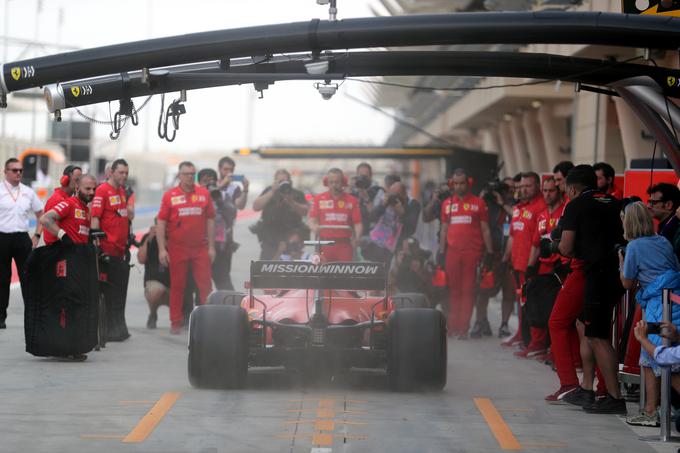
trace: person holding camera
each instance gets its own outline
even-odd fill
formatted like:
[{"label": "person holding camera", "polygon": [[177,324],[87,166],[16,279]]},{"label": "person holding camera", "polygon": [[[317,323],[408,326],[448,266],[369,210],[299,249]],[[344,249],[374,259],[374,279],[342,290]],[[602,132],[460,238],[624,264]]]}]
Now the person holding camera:
[{"label": "person holding camera", "polygon": [[362,240],[361,249],[362,257],[372,261],[384,262],[387,266],[391,263],[394,251],[400,248],[404,240],[410,237],[415,233],[420,215],[421,206],[418,201],[408,196],[405,185],[399,181],[391,184],[387,190],[387,195],[383,204],[373,210],[372,219],[375,223],[368,236]]},{"label": "person holding camera", "polygon": [[372,179],[372,167],[366,162],[361,162],[356,169],[356,175],[351,192],[359,201],[362,218],[363,230],[365,234],[369,232],[374,224],[371,220],[371,212],[375,209],[379,208],[383,203],[385,198],[385,189],[375,183]]},{"label": "person holding camera", "polygon": [[204,188],[195,184],[196,169],[192,162],[185,161],[179,164],[179,185],[167,191],[163,196],[158,216],[157,228],[158,256],[160,265],[170,268],[170,306],[171,334],[180,334],[184,322],[183,304],[187,275],[190,270],[199,292],[201,304],[205,303],[212,288],[211,279],[211,263],[215,258],[215,210],[210,193]]},{"label": "person holding camera", "polygon": [[460,340],[467,339],[470,321],[476,298],[476,275],[478,266],[485,250],[483,264],[486,269],[491,268],[493,256],[493,246],[488,221],[488,213],[486,203],[469,192],[468,177],[464,169],[455,169],[451,179],[453,195],[442,203],[440,242],[439,250],[440,256],[445,256],[445,267],[449,292],[449,310],[447,322],[447,332],[449,336],[457,335]]},{"label": "person holding camera", "polygon": [[344,190],[347,185],[347,180],[341,169],[332,167],[324,178],[324,184],[329,190],[315,196],[308,215],[308,222],[310,230],[314,237],[320,240],[332,240],[335,244],[321,247],[322,257],[326,262],[343,261],[352,261],[358,238],[362,236],[362,220],[358,200]]},{"label": "person holding camera", "polygon": [[[642,202],[635,202],[626,206],[623,223],[625,239],[629,241],[626,247],[619,247],[620,278],[624,288],[631,289],[639,282],[636,298],[644,312],[644,319],[648,322],[659,323],[662,319],[662,289],[667,288],[680,291],[680,265],[673,251],[673,247],[663,236],[655,234],[652,215]],[[659,378],[662,370],[645,348],[642,348],[640,358],[641,371],[645,374],[646,399],[645,406],[639,413],[626,419],[628,424],[642,426],[659,426],[659,417],[657,411],[660,393]],[[680,305],[671,304],[671,318],[674,324],[680,324]],[[657,335],[650,335],[649,340],[657,346],[661,345],[661,338]],[[674,371],[680,371],[680,364]]]},{"label": "person holding camera", "polygon": [[275,172],[273,184],[266,188],[262,193],[253,203],[253,210],[262,212],[261,218],[253,228],[258,237],[261,247],[260,260],[271,260],[277,252],[280,243],[286,241],[291,232],[306,228],[302,219],[307,213],[309,206],[303,193],[292,186],[290,173],[284,169],[280,169]]},{"label": "person holding camera", "polygon": [[304,251],[304,234],[299,230],[292,230],[288,235],[287,240],[281,241],[274,256],[269,259],[284,261],[311,261],[313,257],[313,253],[309,251]]},{"label": "person holding camera", "polygon": [[232,158],[225,156],[220,159],[218,163],[219,179],[216,184],[217,191],[213,190],[211,196],[216,203],[221,197],[221,203],[218,207],[218,214],[215,218],[215,237],[216,255],[212,265],[212,273],[216,288],[222,290],[234,290],[233,284],[230,277],[232,258],[233,253],[239,248],[233,237],[233,226],[237,216],[237,211],[245,208],[249,187],[249,181],[245,176],[234,174],[236,163]]}]

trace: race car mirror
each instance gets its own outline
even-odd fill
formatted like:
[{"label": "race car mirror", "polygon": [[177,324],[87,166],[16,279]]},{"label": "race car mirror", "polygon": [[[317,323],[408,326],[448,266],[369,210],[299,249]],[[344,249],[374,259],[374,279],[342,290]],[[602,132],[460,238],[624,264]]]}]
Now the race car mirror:
[{"label": "race car mirror", "polygon": [[386,286],[386,269],[384,263],[370,262],[339,262],[323,264],[315,264],[307,262],[257,261],[252,261],[250,271],[250,284],[252,289],[276,288],[281,289],[321,289],[354,290],[384,290]]}]

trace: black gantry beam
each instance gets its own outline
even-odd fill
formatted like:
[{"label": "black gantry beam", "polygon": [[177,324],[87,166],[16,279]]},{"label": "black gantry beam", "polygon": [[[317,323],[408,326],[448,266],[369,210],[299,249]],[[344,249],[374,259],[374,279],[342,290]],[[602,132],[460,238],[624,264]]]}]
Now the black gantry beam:
[{"label": "black gantry beam", "polygon": [[46,91],[49,111],[160,93],[257,82],[272,83],[283,80],[336,80],[348,77],[424,75],[452,76],[510,77],[558,80],[601,86],[605,86],[619,80],[646,75],[656,81],[666,96],[680,97],[680,70],[630,63],[542,54],[506,52],[429,51],[375,51],[342,53],[322,56],[328,63],[327,73],[309,75],[305,65],[311,61],[308,55],[278,57],[269,62],[254,63],[251,58],[232,61],[228,68],[219,62],[185,65],[152,71],[150,79],[146,82],[141,71],[70,82],[48,87]]},{"label": "black gantry beam", "polygon": [[9,92],[60,82],[142,69],[237,57],[295,52],[384,47],[460,44],[526,44],[535,43],[586,44],[661,49],[680,49],[680,18],[660,16],[644,16],[594,12],[544,12],[465,13],[348,19],[339,21],[322,21],[318,20],[197,33],[101,47],[6,63],[0,67],[0,91]]}]

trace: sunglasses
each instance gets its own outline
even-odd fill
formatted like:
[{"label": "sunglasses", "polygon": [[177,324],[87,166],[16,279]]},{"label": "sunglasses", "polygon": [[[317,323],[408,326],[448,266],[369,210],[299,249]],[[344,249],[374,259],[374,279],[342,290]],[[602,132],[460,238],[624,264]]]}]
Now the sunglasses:
[{"label": "sunglasses", "polygon": [[17,168],[11,168],[13,169],[8,169],[8,171],[10,171],[14,173],[23,173],[23,169]]}]

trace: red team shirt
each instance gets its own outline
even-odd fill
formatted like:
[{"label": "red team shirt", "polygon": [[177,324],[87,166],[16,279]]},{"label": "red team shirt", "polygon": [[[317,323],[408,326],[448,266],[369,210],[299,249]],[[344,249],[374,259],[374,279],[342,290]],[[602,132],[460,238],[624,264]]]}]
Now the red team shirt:
[{"label": "red team shirt", "polygon": [[481,229],[481,221],[488,222],[488,210],[485,202],[480,198],[468,193],[460,199],[456,194],[445,200],[442,205],[441,218],[442,224],[448,225],[447,236],[447,250],[459,252],[481,252],[483,248],[483,241]]},{"label": "red team shirt", "polygon": [[106,233],[106,238],[102,238],[100,242],[102,251],[106,254],[112,256],[121,257],[125,255],[129,231],[129,225],[127,213],[127,202],[124,187],[116,189],[106,182],[97,187],[92,203],[91,217],[96,217],[100,219],[100,229]]},{"label": "red team shirt", "polygon": [[[533,245],[537,248],[539,247],[541,238],[550,238],[550,234],[557,225],[563,213],[566,204],[563,200],[562,204],[551,213],[546,209],[537,215],[537,227],[533,239]],[[547,258],[543,258],[539,257],[539,261],[540,265],[538,273],[543,274],[552,272],[554,268],[554,265],[558,260],[569,261],[559,254],[554,254]]]},{"label": "red team shirt", "polygon": [[158,218],[167,222],[168,247],[179,246],[185,248],[195,248],[207,245],[207,219],[215,219],[215,211],[210,194],[204,187],[194,186],[194,192],[184,192],[179,185],[165,193],[162,200]]},{"label": "red team shirt", "polygon": [[[80,244],[87,244],[89,239],[90,214],[87,205],[79,198],[74,196],[60,202],[52,208],[59,215],[60,219],[57,223],[74,242]],[[44,238],[47,245],[57,241],[56,237],[52,235],[55,239],[47,243],[47,237]]]},{"label": "red team shirt", "polygon": [[[51,197],[47,201],[44,208],[44,212],[48,212],[54,208],[58,204],[63,201],[68,199],[69,195],[65,191],[60,188],[56,188]],[[44,229],[44,240],[46,245],[56,242],[58,238],[48,231]]]},{"label": "red team shirt", "polygon": [[547,208],[544,199],[539,195],[529,202],[521,203],[515,206],[512,217],[510,227],[510,235],[512,239],[511,258],[513,269],[521,272],[525,272],[528,264],[531,247],[537,225],[537,218],[540,213]]},{"label": "red team shirt", "polygon": [[359,204],[357,200],[354,196],[344,193],[340,197],[334,198],[329,191],[320,194],[315,197],[309,212],[308,217],[317,219],[320,227],[319,232],[319,238],[324,240],[337,239],[348,239],[352,237],[353,226],[362,222]]}]

